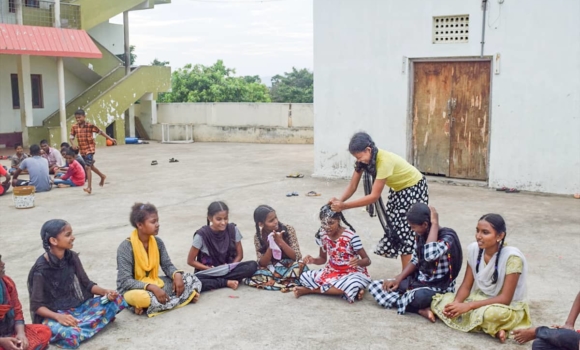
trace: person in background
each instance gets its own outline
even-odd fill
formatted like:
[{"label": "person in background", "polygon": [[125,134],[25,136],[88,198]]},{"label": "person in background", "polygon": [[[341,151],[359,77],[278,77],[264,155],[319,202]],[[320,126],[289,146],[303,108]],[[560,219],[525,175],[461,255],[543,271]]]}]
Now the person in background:
[{"label": "person in background", "polygon": [[11,157],[11,167],[9,170],[9,174],[13,174],[19,167],[19,166],[24,159],[28,158],[28,156],[24,151],[23,147],[21,143],[15,143],[14,148],[16,153],[12,156]]},{"label": "person in background", "polygon": [[[43,192],[48,191],[52,188],[52,184],[49,173],[48,161],[40,156],[41,148],[37,145],[32,145],[30,148],[31,157],[24,159],[17,170],[13,173],[12,186],[14,187],[31,185],[36,187],[35,192]],[[30,180],[18,180],[19,175],[24,171],[28,171]]]},{"label": "person in background", "polygon": [[54,183],[57,187],[61,188],[70,187],[83,186],[85,182],[85,170],[75,159],[76,154],[71,149],[67,149],[65,153],[68,166],[66,174],[65,174],[59,178],[55,178]]},{"label": "person in background", "polygon": [[60,168],[64,166],[64,161],[62,156],[60,152],[54,148],[50,147],[47,140],[41,140],[40,145],[41,148],[44,153],[43,157],[48,160],[49,170],[49,174],[56,174]]},{"label": "person in background", "polygon": [[4,195],[10,187],[10,178],[11,180],[10,174],[3,168],[5,167],[0,166],[0,177],[3,176],[5,177],[5,181],[0,183],[0,196]]}]

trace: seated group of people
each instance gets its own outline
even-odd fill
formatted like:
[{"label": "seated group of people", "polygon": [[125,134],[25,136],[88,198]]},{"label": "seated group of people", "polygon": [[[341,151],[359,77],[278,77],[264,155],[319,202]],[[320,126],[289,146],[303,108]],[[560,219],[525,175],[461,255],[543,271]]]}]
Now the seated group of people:
[{"label": "seated group of people", "polygon": [[[21,144],[15,144],[16,153],[11,158],[11,168],[7,171],[0,165],[0,176],[4,176],[5,180],[0,187],[0,196],[6,193],[10,186],[16,187],[21,186],[35,186],[35,192],[45,192],[51,190],[52,186],[55,185],[60,188],[69,187],[83,186],[86,180],[85,163],[82,157],[66,142],[62,143],[60,151],[50,146],[46,140],[41,140],[40,145],[32,145],[30,148],[30,154],[26,154]],[[29,174],[29,180],[17,179],[22,174]],[[54,179],[51,179],[50,175],[54,175]]]},{"label": "seated group of people", "polygon": [[[229,222],[229,209],[224,202],[212,202],[208,209],[207,224],[195,232],[187,261],[196,271],[192,273],[183,271],[173,265],[163,241],[158,236],[160,227],[157,209],[150,203],[137,203],[131,208],[130,222],[134,229],[128,238],[122,241],[117,251],[117,290],[100,287],[88,277],[76,252],[72,250],[75,239],[71,225],[63,220],[49,220],[42,226],[40,234],[45,253],[38,258],[27,277],[33,325],[25,325],[14,282],[5,273],[5,266],[0,257],[0,349],[45,349],[49,342],[63,348],[77,348],[81,342],[95,335],[115,319],[116,314],[126,308],[151,317],[198,301],[204,291],[228,287],[236,290],[240,282],[256,288],[286,292],[293,291],[296,298],[309,294],[322,294],[339,296],[351,303],[362,298],[367,288],[379,305],[389,308],[396,307],[400,315],[407,311],[418,313],[433,322],[438,318],[452,328],[466,332],[483,331],[503,341],[510,333],[521,343],[536,339],[533,349],[561,348],[578,349],[580,334],[572,330],[580,309],[580,292],[563,328],[531,328],[529,308],[525,300],[527,265],[524,255],[516,248],[505,244],[506,228],[503,218],[496,214],[485,214],[478,222],[474,242],[467,247],[467,266],[463,282],[455,294],[455,280],[461,268],[463,254],[457,234],[451,229],[439,226],[438,215],[434,208],[421,203],[414,204],[407,213],[407,219],[416,235],[416,248],[409,264],[394,278],[372,281],[367,269],[371,261],[354,229],[345,219],[342,213],[331,211],[329,204],[322,207],[319,214],[321,225],[314,238],[320,249],[317,257],[302,256],[294,227],[281,223],[274,209],[263,204],[254,211],[256,261],[243,261],[242,236],[235,224]],[[322,269],[308,270],[307,264],[325,265]]]}]

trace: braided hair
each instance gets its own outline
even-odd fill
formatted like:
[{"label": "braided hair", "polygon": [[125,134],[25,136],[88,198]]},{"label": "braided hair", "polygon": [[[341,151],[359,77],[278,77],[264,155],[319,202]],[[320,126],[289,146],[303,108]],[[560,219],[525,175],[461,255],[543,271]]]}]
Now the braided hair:
[{"label": "braided hair", "polygon": [[[256,229],[256,235],[258,239],[260,246],[260,253],[264,254],[267,249],[266,245],[262,237],[261,230],[258,223],[265,223],[266,218],[271,212],[275,212],[275,209],[267,205],[259,205],[255,210],[253,215]],[[288,242],[289,238],[288,230],[284,224],[278,221],[279,228],[284,231],[283,234],[283,239]]]},{"label": "braided hair", "polygon": [[365,132],[356,132],[351,138],[349,145],[349,151],[351,154],[358,153],[365,151],[367,147],[371,148],[371,157],[370,164],[366,164],[358,161],[355,164],[355,171],[359,173],[364,170],[373,177],[376,176],[376,161],[378,150],[375,144],[370,135]]},{"label": "braided hair", "polygon": [[[349,227],[352,232],[356,232],[354,228],[347,222],[342,212],[336,212],[332,211],[330,206],[331,205],[327,204],[322,207],[321,206],[319,217],[321,221],[328,218],[337,219],[343,222],[345,225]],[[320,239],[320,233],[322,229],[322,228],[316,232],[315,237],[316,239]]]},{"label": "braided hair", "polygon": [[209,227],[210,223],[210,222],[209,218],[212,217],[218,213],[222,211],[230,212],[229,211],[229,209],[227,205],[222,201],[214,201],[208,206],[207,217],[207,224]]},{"label": "braided hair", "polygon": [[45,251],[50,254],[50,238],[55,238],[61,233],[65,226],[69,224],[67,221],[60,219],[53,219],[44,223],[41,229],[40,234],[43,245]]},{"label": "braided hair", "polygon": [[[498,277],[498,264],[501,252],[505,242],[505,238],[507,234],[506,224],[502,216],[498,214],[489,213],[482,216],[478,221],[484,221],[488,222],[497,233],[504,233],[504,236],[500,242],[495,262],[494,272],[492,278],[492,283],[496,284]],[[478,273],[483,253],[483,249],[479,249],[476,265],[476,273]]]}]

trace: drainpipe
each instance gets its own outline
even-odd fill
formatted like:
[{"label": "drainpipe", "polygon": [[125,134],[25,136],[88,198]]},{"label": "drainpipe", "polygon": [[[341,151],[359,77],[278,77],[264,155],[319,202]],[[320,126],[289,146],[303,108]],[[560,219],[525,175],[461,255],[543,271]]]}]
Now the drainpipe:
[{"label": "drainpipe", "polygon": [[483,19],[482,22],[482,29],[481,48],[481,57],[482,59],[484,54],[485,36],[486,19],[487,5],[487,1],[489,0],[482,0]]},{"label": "drainpipe", "polygon": [[[65,92],[64,69],[63,57],[57,57],[57,67],[58,89],[59,111],[61,142],[67,142],[67,138],[66,109]],[[54,11],[55,21],[54,26],[57,28],[61,28],[60,7],[60,0],[55,0],[54,5]]]},{"label": "drainpipe", "polygon": [[125,75],[129,75],[131,70],[130,53],[129,31],[129,12],[124,10],[123,15],[124,36],[124,40],[125,62]]}]

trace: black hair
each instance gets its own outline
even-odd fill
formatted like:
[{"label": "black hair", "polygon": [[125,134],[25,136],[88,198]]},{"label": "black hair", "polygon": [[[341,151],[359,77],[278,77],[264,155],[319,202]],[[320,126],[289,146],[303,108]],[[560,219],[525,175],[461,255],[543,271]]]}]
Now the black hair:
[{"label": "black hair", "polygon": [[40,234],[43,245],[44,250],[48,253],[50,252],[50,238],[55,238],[61,233],[64,228],[68,223],[67,221],[60,219],[53,219],[44,223],[41,229]]},{"label": "black hair", "polygon": [[66,142],[62,142],[60,145],[61,149],[67,147],[65,148],[70,148],[70,144]]},{"label": "black hair", "polygon": [[374,142],[369,134],[365,132],[356,132],[351,138],[349,144],[349,152],[352,154],[362,152],[368,147],[372,148],[371,149],[371,160],[370,164],[366,164],[357,161],[355,164],[355,170],[360,173],[363,169],[368,171],[373,177],[376,176],[376,158],[378,150]]},{"label": "black hair", "polygon": [[[498,277],[498,264],[500,257],[501,252],[504,244],[507,231],[505,221],[502,216],[498,214],[490,213],[482,216],[478,221],[484,221],[488,222],[497,233],[504,233],[504,236],[500,242],[495,262],[495,266],[494,271],[492,278],[492,283],[496,284]],[[481,260],[483,253],[483,249],[479,249],[476,265],[476,273],[478,273]]]},{"label": "black hair", "polygon": [[44,139],[40,141],[40,145],[47,144],[48,144],[48,141],[45,139]]},{"label": "black hair", "polygon": [[40,146],[35,144],[30,146],[30,154],[33,156],[40,155],[40,150],[41,152]]},{"label": "black hair", "polygon": [[[323,220],[329,218],[336,219],[342,221],[345,225],[349,227],[352,232],[356,232],[354,228],[347,222],[342,212],[333,212],[329,204],[327,204],[320,208],[319,220]],[[320,230],[315,234],[316,238],[320,238]]]},{"label": "black hair", "polygon": [[68,147],[65,151],[65,155],[72,156],[72,157],[76,157],[76,153],[74,152],[75,151],[69,148]]},{"label": "black hair", "polygon": [[[267,205],[259,205],[255,210],[253,216],[255,224],[256,230],[256,235],[260,244],[260,250],[263,255],[267,249],[265,243],[262,238],[261,229],[260,231],[259,223],[264,223],[267,217],[271,212],[275,212],[275,209]],[[283,237],[286,241],[290,238],[289,237],[288,231],[286,227],[282,222],[278,221],[278,225],[283,232],[284,230]]]},{"label": "black hair", "polygon": [[229,211],[229,209],[227,205],[222,201],[214,201],[208,206],[207,217],[207,224],[209,227],[210,223],[210,222],[209,218],[212,217],[218,213],[222,211],[230,212]]},{"label": "black hair", "polygon": [[406,218],[409,223],[417,225],[421,225],[427,221],[429,227],[431,224],[431,213],[430,208],[426,204],[418,202],[413,204],[406,213]]},{"label": "black hair", "polygon": [[86,115],[84,110],[80,109],[76,110],[78,111],[75,111],[74,115],[77,116],[75,115],[80,115],[84,116]]},{"label": "black hair", "polygon": [[23,146],[22,143],[15,143],[14,145],[14,149],[18,149],[16,148],[21,147]]},{"label": "black hair", "polygon": [[157,214],[158,212],[156,208],[153,204],[147,203],[135,203],[131,209],[130,218],[130,222],[133,227],[136,228],[138,223],[142,223],[146,220],[148,216],[153,214]]}]

